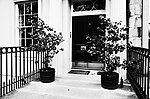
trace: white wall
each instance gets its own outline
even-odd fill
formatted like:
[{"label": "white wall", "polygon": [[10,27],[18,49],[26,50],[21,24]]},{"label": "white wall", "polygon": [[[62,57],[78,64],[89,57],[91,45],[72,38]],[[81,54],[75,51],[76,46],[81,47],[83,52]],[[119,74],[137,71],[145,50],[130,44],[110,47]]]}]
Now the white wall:
[{"label": "white wall", "polygon": [[[112,21],[117,22],[122,21],[122,25],[125,25],[126,27],[126,0],[111,0],[110,5],[111,5],[110,8],[110,17]],[[119,77],[122,77],[125,81],[126,77],[126,70],[122,69],[123,68],[118,68],[117,71],[119,73]],[[124,59],[126,59],[126,51],[122,52],[124,53],[120,53],[120,56]]]},{"label": "white wall", "polygon": [[62,19],[63,17],[62,21],[63,19],[62,24],[63,31],[65,42],[64,43],[64,47],[65,49],[63,53],[63,57],[64,61],[63,60],[64,66],[63,65],[64,69],[64,73],[66,74],[70,70],[72,66],[71,61],[72,60],[71,53],[72,55],[71,47],[72,49],[71,40],[72,40],[70,36],[71,34],[71,30],[72,32],[71,27],[71,22],[72,24],[71,20],[72,22],[71,17],[71,2],[68,2],[71,0],[63,0],[63,14]]},{"label": "white wall", "polygon": [[149,4],[150,1],[148,0],[143,0],[143,32],[142,30],[143,34],[142,43],[143,41],[142,46],[144,48],[148,48],[148,38],[149,40],[148,31],[150,30],[149,23],[149,19],[150,15],[149,17],[150,11],[149,13],[149,8],[150,4],[149,6],[150,2]]},{"label": "white wall", "polygon": [[50,5],[50,0],[38,0],[38,15],[41,19],[42,17],[42,20],[46,21],[44,22],[47,23],[49,26],[49,19]]},{"label": "white wall", "polygon": [[[64,49],[64,51],[59,53],[54,59],[53,63],[53,67],[57,68],[56,69],[56,75],[60,75],[65,74],[70,70],[71,66],[71,40],[70,36],[71,30],[71,6],[69,1],[72,1],[70,0],[38,0],[39,6],[39,17],[41,17],[48,25],[53,27],[57,32],[62,32],[63,35],[65,40],[61,45]],[[2,36],[0,36],[0,46],[11,46],[16,44],[15,40],[19,38],[16,38],[16,32],[14,32],[16,27],[15,26],[14,4],[14,0],[0,0],[0,11],[1,13],[4,12],[0,17],[0,23],[1,21],[0,28],[0,32]],[[108,7],[107,12],[108,14],[110,9],[110,13],[108,16],[109,18],[109,15],[111,19],[115,21],[119,21],[122,20],[125,24],[126,22],[126,0],[109,0],[110,2],[109,9]],[[17,1],[19,0],[15,0]]]},{"label": "white wall", "polygon": [[[70,58],[70,19],[71,19],[70,14],[70,5],[68,1],[69,0],[38,0],[39,6],[38,4],[39,10],[39,17],[41,17],[48,25],[52,27],[58,32],[62,32],[63,35],[65,40],[61,45],[64,49],[64,51],[59,53],[54,59],[53,63],[53,67],[57,68],[56,69],[56,75],[60,75],[65,73],[69,71],[71,65],[69,64],[71,63]],[[0,47],[3,46],[18,46],[18,44],[19,38],[17,38],[18,34],[17,34],[15,22],[17,19],[15,15],[15,3],[13,2],[26,1],[28,0],[0,0],[0,13],[1,11],[0,20],[1,24],[0,25],[0,34],[1,32],[0,41]]]},{"label": "white wall", "polygon": [[0,0],[0,14],[1,12],[0,17],[0,36],[1,34],[0,39],[0,47],[5,46],[13,46],[15,45],[15,41],[14,28],[14,4],[13,0]]},{"label": "white wall", "polygon": [[55,29],[57,33],[62,32],[63,36],[65,41],[59,46],[64,48],[64,51],[61,52],[56,55],[53,60],[52,67],[54,67],[56,70],[56,75],[59,76],[60,76],[67,73],[70,69],[70,61],[71,63],[70,58],[70,45],[69,47],[70,43],[70,18],[71,20],[70,11],[70,5],[68,1],[69,0],[39,0],[39,12],[40,12],[39,14],[40,16],[49,26],[54,28],[54,31]]},{"label": "white wall", "polygon": [[127,25],[126,24],[126,0],[111,0],[111,5],[110,12],[111,10],[110,14],[111,12],[110,18],[114,21],[118,21],[116,22],[120,21],[123,21],[123,24]]}]

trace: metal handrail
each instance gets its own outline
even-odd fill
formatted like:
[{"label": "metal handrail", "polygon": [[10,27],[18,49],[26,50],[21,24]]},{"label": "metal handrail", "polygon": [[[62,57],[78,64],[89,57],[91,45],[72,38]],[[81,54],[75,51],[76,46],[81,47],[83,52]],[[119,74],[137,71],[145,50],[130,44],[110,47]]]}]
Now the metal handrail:
[{"label": "metal handrail", "polygon": [[136,59],[136,64],[133,64],[127,68],[127,76],[136,93],[138,94],[136,95],[140,98],[138,99],[149,99],[149,87],[150,89],[149,85],[150,75],[149,77],[150,72],[149,74],[150,70],[149,71],[150,67],[150,50],[145,48],[136,47],[133,47],[129,48],[127,52],[128,52],[128,61],[133,61],[133,60],[135,61]]}]

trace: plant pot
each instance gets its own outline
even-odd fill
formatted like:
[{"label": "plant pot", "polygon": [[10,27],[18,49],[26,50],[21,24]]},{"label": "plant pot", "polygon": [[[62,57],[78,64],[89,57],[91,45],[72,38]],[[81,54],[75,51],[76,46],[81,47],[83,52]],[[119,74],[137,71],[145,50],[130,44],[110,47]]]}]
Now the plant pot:
[{"label": "plant pot", "polygon": [[46,83],[53,82],[55,79],[55,69],[53,68],[47,67],[49,68],[44,68],[40,70],[40,81],[44,83]]},{"label": "plant pot", "polygon": [[106,89],[116,89],[120,86],[118,85],[119,79],[119,74],[115,72],[105,72],[101,73],[101,86]]}]

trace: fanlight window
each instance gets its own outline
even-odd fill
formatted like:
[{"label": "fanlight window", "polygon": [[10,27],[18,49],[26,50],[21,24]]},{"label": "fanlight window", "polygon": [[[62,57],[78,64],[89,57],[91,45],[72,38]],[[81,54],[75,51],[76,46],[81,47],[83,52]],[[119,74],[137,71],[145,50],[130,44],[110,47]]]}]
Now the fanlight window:
[{"label": "fanlight window", "polygon": [[73,12],[83,11],[87,11],[100,10],[105,10],[106,0],[87,0],[85,1],[81,1],[73,2]]}]

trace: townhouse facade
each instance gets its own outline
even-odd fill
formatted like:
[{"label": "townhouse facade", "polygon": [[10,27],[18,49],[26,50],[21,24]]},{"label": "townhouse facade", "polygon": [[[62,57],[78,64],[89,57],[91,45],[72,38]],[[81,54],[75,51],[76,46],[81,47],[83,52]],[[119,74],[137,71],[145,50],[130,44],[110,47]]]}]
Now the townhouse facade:
[{"label": "townhouse facade", "polygon": [[[149,21],[150,23],[149,14],[149,0],[0,0],[0,10],[1,14],[0,19],[1,24],[0,25],[1,34],[0,39],[0,46],[3,47],[23,46],[28,46],[34,42],[31,37],[32,32],[33,34],[34,28],[31,24],[31,18],[35,17],[34,18],[36,22],[37,16],[46,22],[50,27],[53,27],[56,32],[62,32],[65,41],[61,45],[64,49],[64,51],[57,54],[53,61],[52,65],[56,70],[56,75],[60,75],[68,73],[72,69],[74,58],[73,60],[75,46],[79,46],[80,48],[84,48],[84,41],[83,39],[89,30],[88,30],[93,22],[97,21],[92,19],[97,19],[99,15],[103,15],[107,18],[109,18],[113,21],[121,21],[125,26],[129,27],[129,38],[133,43],[133,45],[140,47],[149,48],[150,43],[149,38]],[[125,72],[123,75],[126,76]]]}]

